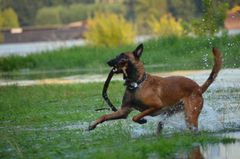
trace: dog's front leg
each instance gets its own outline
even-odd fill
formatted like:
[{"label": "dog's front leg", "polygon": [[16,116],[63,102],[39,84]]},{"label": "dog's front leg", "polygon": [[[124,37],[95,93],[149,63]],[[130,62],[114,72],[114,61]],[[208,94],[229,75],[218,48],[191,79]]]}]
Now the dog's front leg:
[{"label": "dog's front leg", "polygon": [[144,110],[144,111],[137,115],[132,118],[133,121],[139,123],[143,117],[151,114],[158,110],[157,108],[151,108]]},{"label": "dog's front leg", "polygon": [[88,130],[91,130],[95,129],[97,125],[106,121],[111,120],[122,119],[127,118],[128,114],[132,111],[132,109],[128,107],[122,107],[122,108],[115,112],[108,114],[104,115],[95,121],[94,123],[89,126]]}]

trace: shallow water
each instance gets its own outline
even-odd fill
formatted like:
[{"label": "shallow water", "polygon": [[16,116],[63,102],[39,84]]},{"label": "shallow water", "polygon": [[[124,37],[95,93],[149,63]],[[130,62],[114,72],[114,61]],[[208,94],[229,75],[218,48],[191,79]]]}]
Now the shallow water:
[{"label": "shallow water", "polygon": [[80,46],[85,45],[85,41],[81,39],[77,40],[59,41],[40,42],[19,43],[7,44],[0,44],[0,56],[4,56],[17,55],[25,56],[29,54],[36,53],[44,52],[58,49],[63,48],[67,48],[76,46]]},{"label": "shallow water", "polygon": [[[220,72],[215,82],[211,85],[206,93],[204,93],[204,106],[199,118],[199,129],[204,130],[217,132],[221,130],[228,129],[240,129],[240,69],[225,69]],[[126,121],[122,121],[127,129],[129,129],[131,134],[133,138],[138,137],[142,135],[155,133],[157,125],[157,122],[163,119],[162,115],[155,117],[147,117],[148,121],[148,124],[141,125],[131,122],[131,118]],[[167,119],[164,126],[163,132],[181,131],[187,129],[186,126],[183,113],[179,113]],[[93,76],[78,78],[78,76],[66,77],[62,79],[71,80],[65,83],[84,83],[89,81],[94,82],[94,81],[98,82],[104,80],[104,76]],[[201,84],[206,80],[209,75],[210,70],[205,72],[195,73],[187,76]],[[80,123],[69,123],[69,126],[65,124],[62,125],[66,126],[71,129],[71,125],[83,125]],[[78,127],[83,130],[88,126],[84,122],[83,126]],[[114,123],[113,121],[104,123],[106,125]],[[121,77],[115,77],[115,80],[121,80]],[[31,85],[32,84],[37,81],[32,81]],[[63,112],[66,113],[72,113],[70,112]],[[105,112],[108,113],[108,111]]]},{"label": "shallow water", "polygon": [[[216,135],[223,135],[232,137],[240,139],[240,132],[229,133],[223,134],[218,133],[224,131],[231,129],[240,130],[240,69],[235,69],[233,70],[223,70],[215,81],[204,95],[205,103],[201,114],[199,118],[199,129],[204,130],[216,132]],[[235,159],[239,158],[240,154],[238,149],[240,148],[240,142],[237,142],[229,144],[213,144],[201,145],[195,144],[192,150],[185,150],[177,153],[175,158],[208,158],[212,159],[217,158],[223,159],[227,158],[231,159]],[[97,129],[101,130],[103,126],[113,125],[121,123],[121,129],[128,130],[132,137],[133,138],[137,138],[143,135],[151,135],[156,133],[157,122],[164,118],[161,116],[156,117],[147,117],[149,123],[141,125],[132,122],[130,118],[126,120],[116,121],[107,122],[101,125]],[[37,126],[32,125],[11,127],[16,131],[32,131],[36,132],[47,131],[47,132],[54,131],[59,132],[57,131],[77,130],[80,134],[84,133],[83,137],[87,137],[88,132],[83,131],[89,126],[89,122],[80,121],[78,122],[72,122],[56,123]],[[185,122],[183,113],[179,113],[170,118],[167,119],[164,126],[163,133],[168,134],[166,133],[180,132],[184,130],[187,130]],[[209,72],[205,73],[196,74],[188,76],[196,81],[200,84],[204,82],[208,78]],[[155,153],[149,154],[149,158],[159,158]],[[71,111],[67,112],[58,112],[68,115],[72,113]],[[5,127],[0,127],[2,130]],[[106,113],[110,113],[107,110]],[[100,131],[94,132],[96,133]]]},{"label": "shallow water", "polygon": [[[199,118],[199,130],[213,131],[216,132],[227,129],[240,129],[240,70],[233,69],[235,70],[222,70],[214,83],[209,87],[208,91],[204,93],[204,106]],[[132,136],[135,137],[151,133],[156,129],[157,122],[163,119],[162,115],[157,117],[148,117],[148,124],[145,125],[131,124],[134,125],[134,129],[132,129]],[[184,113],[179,113],[167,119],[164,126],[163,132],[180,131],[187,129],[184,119]],[[207,78],[209,74],[208,72],[204,73],[187,76],[196,81],[200,84],[204,83]]]},{"label": "shallow water", "polygon": [[[221,159],[239,159],[240,157],[240,116],[240,71],[228,70],[229,71],[223,70],[219,75],[215,82],[210,86],[208,90],[204,95],[204,106],[199,118],[199,129],[201,130],[212,131],[218,135],[235,138],[238,140],[236,142],[227,144],[219,143],[215,144],[199,145],[194,146],[191,151],[186,150],[179,152],[174,157],[180,159],[190,158]],[[170,118],[167,119],[164,126],[163,133],[174,132],[178,131],[187,130],[187,128],[184,119],[184,113],[179,113]],[[148,120],[150,126],[135,125],[135,127],[131,129],[133,137],[139,137],[148,134],[153,133],[156,128],[156,123],[163,118],[161,117],[157,117],[153,118],[149,117]],[[205,73],[200,75],[192,75],[188,77],[195,80],[200,84],[204,82],[207,78],[209,74]],[[217,134],[219,131],[225,131],[230,129],[239,130],[236,132],[226,133],[222,134]],[[150,158],[158,158],[156,155],[152,154],[151,153]]]},{"label": "shallow water", "polygon": [[237,140],[237,141],[233,143],[223,144],[225,143],[221,143],[202,145],[197,145],[193,147],[190,151],[182,151],[175,154],[175,158],[184,159],[192,158],[207,159],[239,159],[240,155],[240,150],[239,152],[240,144],[240,132],[238,131],[239,132],[234,132],[219,134],[222,136],[234,138],[238,139]]}]

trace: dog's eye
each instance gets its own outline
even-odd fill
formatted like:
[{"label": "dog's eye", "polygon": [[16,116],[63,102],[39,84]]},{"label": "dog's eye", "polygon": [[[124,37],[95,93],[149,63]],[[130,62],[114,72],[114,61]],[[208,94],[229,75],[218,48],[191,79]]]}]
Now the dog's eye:
[{"label": "dog's eye", "polygon": [[122,53],[118,55],[117,54],[116,58],[123,58],[125,55]]},{"label": "dog's eye", "polygon": [[128,61],[128,59],[126,58],[122,58],[120,61],[120,63],[123,63]]}]

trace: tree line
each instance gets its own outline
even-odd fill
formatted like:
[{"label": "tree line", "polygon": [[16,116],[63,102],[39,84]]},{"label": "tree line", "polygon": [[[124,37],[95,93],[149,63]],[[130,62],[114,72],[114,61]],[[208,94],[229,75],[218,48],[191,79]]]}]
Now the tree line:
[{"label": "tree line", "polygon": [[[50,24],[57,23],[61,24],[68,23],[72,21],[81,20],[93,15],[93,12],[97,11],[108,10],[117,12],[123,14],[128,19],[134,21],[141,20],[145,16],[149,16],[145,13],[146,9],[148,13],[158,16],[162,13],[157,13],[167,11],[171,13],[174,17],[181,18],[185,20],[189,20],[198,17],[202,15],[204,10],[203,6],[204,0],[145,0],[116,0],[115,5],[113,4],[106,5],[100,1],[92,0],[36,0],[0,0],[0,11],[2,11],[10,8],[14,10],[18,17],[19,22],[20,26],[27,26],[40,25],[45,24],[44,19],[46,15],[50,15],[51,18],[47,18]],[[213,1],[217,1],[213,3],[228,3],[230,7],[236,5],[240,0],[210,0]],[[100,3],[102,4],[95,4]]]},{"label": "tree line", "polygon": [[70,5],[74,3],[81,3],[85,4],[88,3],[92,3],[95,1],[93,0],[0,0],[0,10],[2,11],[8,8],[12,8],[16,13],[18,16],[19,22],[21,26],[31,26],[35,24],[35,20],[36,16],[37,13],[40,8],[56,6],[61,5]]},{"label": "tree line", "polygon": [[[77,21],[88,20],[89,23],[92,18],[97,22],[100,21],[95,17],[102,17],[97,15],[104,13],[106,18],[109,15],[116,18],[108,18],[113,19],[113,23],[118,23],[118,19],[113,14],[117,15],[117,17],[124,20],[123,24],[127,24],[129,23],[137,34],[151,34],[165,36],[166,32],[172,35],[182,35],[192,33],[195,35],[212,35],[218,32],[220,28],[224,26],[224,21],[228,9],[238,4],[240,0],[117,0],[113,2],[106,0],[42,0],[38,1],[28,0],[0,0],[0,29],[17,27],[22,26],[51,26],[67,24]],[[102,37],[101,33],[103,28],[99,27],[94,21],[93,30],[100,29],[99,33],[99,37]],[[108,30],[106,31],[115,34],[114,30]],[[122,29],[116,27],[117,30]],[[111,22],[106,21],[107,24]],[[126,26],[122,26],[123,29]],[[0,41],[2,39],[0,35]]]}]

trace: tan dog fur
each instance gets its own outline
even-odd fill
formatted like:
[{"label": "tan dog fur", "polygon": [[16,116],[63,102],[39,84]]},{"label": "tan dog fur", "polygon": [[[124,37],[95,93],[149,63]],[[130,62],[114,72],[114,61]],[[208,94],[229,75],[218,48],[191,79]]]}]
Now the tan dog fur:
[{"label": "tan dog fur", "polygon": [[[202,94],[206,91],[209,86],[215,79],[221,67],[222,62],[220,52],[215,48],[213,48],[214,62],[215,62],[211,73],[209,77],[204,84],[200,86],[194,81],[188,78],[180,76],[160,77],[147,74],[147,78],[142,82],[136,90],[131,91],[126,88],[122,101],[122,105],[120,109],[116,112],[104,115],[98,119],[91,125],[89,126],[89,130],[95,129],[97,125],[105,121],[119,119],[127,118],[128,114],[134,109],[138,110],[141,112],[132,118],[133,121],[141,124],[147,122],[142,118],[149,115],[154,116],[164,113],[169,116],[184,109],[185,118],[187,125],[190,130],[198,130],[198,118],[203,106],[203,99]],[[137,81],[143,78],[145,72],[143,63],[140,61],[140,57],[143,51],[143,45],[141,44],[132,52],[121,53],[124,58],[119,57],[113,60],[117,61],[115,66],[118,70],[118,73],[124,73],[126,78],[133,81]],[[161,130],[161,124],[160,127]]]}]

